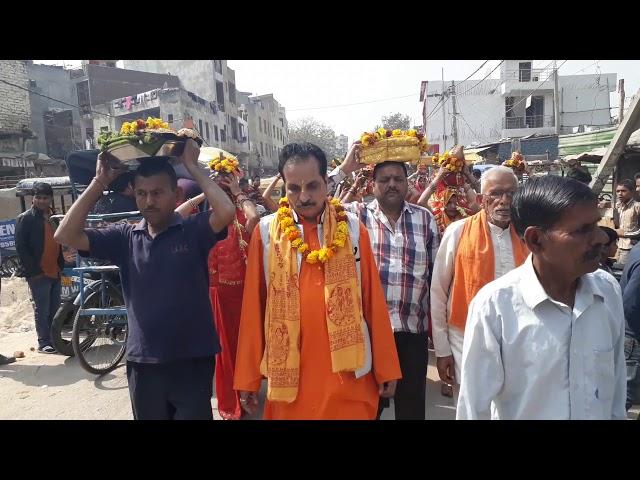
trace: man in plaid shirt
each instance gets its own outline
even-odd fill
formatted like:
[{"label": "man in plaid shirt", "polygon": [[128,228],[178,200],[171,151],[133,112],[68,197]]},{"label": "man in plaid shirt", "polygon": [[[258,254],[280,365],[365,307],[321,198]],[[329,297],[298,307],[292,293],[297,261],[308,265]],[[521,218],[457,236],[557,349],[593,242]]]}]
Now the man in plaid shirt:
[{"label": "man in plaid shirt", "polygon": [[[356,202],[344,204],[345,209],[359,215],[360,219],[367,229],[372,243],[372,248],[386,297],[402,373],[402,379],[398,381],[394,398],[395,419],[426,419],[425,397],[428,360],[427,333],[430,300],[429,295],[432,267],[439,244],[438,230],[433,216],[427,209],[404,201],[408,188],[406,165],[401,162],[386,162],[376,165],[374,171],[374,190],[375,200],[368,204]],[[381,399],[378,418],[385,407],[389,406],[388,399]],[[357,185],[344,200],[348,201],[356,194]],[[353,147],[347,156],[355,154]]]}]

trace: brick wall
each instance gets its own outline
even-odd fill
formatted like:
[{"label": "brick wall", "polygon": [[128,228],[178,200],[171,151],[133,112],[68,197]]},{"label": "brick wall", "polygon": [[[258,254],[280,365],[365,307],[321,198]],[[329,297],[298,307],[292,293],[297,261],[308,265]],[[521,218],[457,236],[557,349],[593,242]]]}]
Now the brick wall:
[{"label": "brick wall", "polygon": [[[7,133],[21,135],[23,126],[29,127],[30,123],[30,105],[28,92],[0,82],[0,133]],[[0,78],[17,85],[28,88],[27,64],[25,60],[0,60]]]}]

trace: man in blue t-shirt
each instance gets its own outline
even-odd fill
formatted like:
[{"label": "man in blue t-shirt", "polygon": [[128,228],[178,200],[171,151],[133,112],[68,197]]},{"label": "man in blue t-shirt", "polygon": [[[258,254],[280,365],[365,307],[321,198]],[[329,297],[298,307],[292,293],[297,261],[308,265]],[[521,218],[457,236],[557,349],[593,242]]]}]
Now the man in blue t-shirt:
[{"label": "man in blue t-shirt", "polygon": [[71,207],[56,232],[56,241],[77,249],[83,255],[110,261],[119,267],[128,316],[127,374],[134,419],[212,419],[211,400],[213,387],[214,357],[220,348],[214,325],[208,294],[207,255],[214,244],[226,236],[226,227],[234,218],[235,208],[227,196],[198,166],[199,149],[194,140],[187,139],[181,162],[203,190],[212,209],[184,220],[174,212],[179,193],[175,171],[168,162],[158,159],[145,160],[135,173],[132,180],[137,206],[144,219],[136,225],[120,224],[103,229],[84,229],[86,218],[105,188],[126,169],[123,165],[107,153],[100,154],[95,177],[83,194]]}]

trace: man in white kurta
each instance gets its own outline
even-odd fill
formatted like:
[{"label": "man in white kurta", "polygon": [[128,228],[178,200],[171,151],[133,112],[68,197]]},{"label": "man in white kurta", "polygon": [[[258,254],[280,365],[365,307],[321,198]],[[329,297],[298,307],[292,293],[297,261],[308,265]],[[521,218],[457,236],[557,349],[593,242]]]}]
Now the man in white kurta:
[{"label": "man in white kurta", "polygon": [[[465,330],[460,391],[457,409],[457,419],[625,419],[626,371],[624,352],[624,317],[620,287],[611,275],[597,268],[599,252],[607,239],[598,227],[599,214],[595,196],[587,186],[562,177],[549,176],[529,180],[515,196],[513,206],[513,223],[532,253],[523,265],[483,287],[471,302]],[[539,197],[543,191],[558,197],[546,203],[559,208],[545,210],[545,202]]]},{"label": "man in white kurta", "polygon": [[[449,324],[452,297],[451,290],[453,285],[456,256],[464,225],[471,217],[451,223],[445,231],[434,263],[431,290],[431,307],[432,335],[439,373],[442,381],[455,384],[459,383],[464,331]],[[483,206],[486,210],[494,253],[494,263],[495,279],[500,277],[514,268],[514,260],[512,240],[509,227],[511,199],[517,188],[517,180],[512,170],[506,167],[494,167],[486,172],[482,179]],[[473,264],[468,267],[473,270]],[[495,193],[503,194],[498,197]]]}]

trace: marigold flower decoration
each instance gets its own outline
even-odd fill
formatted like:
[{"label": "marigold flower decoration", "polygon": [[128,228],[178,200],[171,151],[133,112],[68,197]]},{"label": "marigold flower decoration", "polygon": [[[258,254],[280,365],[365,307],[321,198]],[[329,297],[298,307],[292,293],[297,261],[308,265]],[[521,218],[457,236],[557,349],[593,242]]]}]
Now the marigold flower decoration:
[{"label": "marigold flower decoration", "polygon": [[148,130],[165,129],[170,130],[168,123],[159,118],[148,117],[146,121],[142,119],[140,119],[130,122],[124,122],[121,127],[120,132],[121,135],[134,135],[143,130]]},{"label": "marigold flower decoration", "polygon": [[457,159],[451,155],[449,151],[445,151],[441,156],[437,153],[433,155],[433,163],[439,166],[444,166],[448,171],[452,172],[457,173],[461,172],[464,166],[464,161],[460,159]]},{"label": "marigold flower decoration", "polygon": [[505,161],[502,165],[512,168],[516,173],[523,173],[526,168],[526,164],[522,155],[518,152],[513,152],[511,158]]},{"label": "marigold flower decoration", "polygon": [[378,142],[390,137],[413,137],[417,138],[420,151],[422,153],[426,152],[429,146],[423,134],[419,133],[414,129],[411,129],[404,131],[400,129],[388,130],[384,128],[380,128],[374,132],[366,132],[361,135],[360,142],[364,147],[369,147],[374,145]]},{"label": "marigold flower decoration", "polygon": [[310,250],[309,245],[302,240],[300,231],[296,225],[292,215],[292,209],[288,203],[288,199],[285,197],[279,201],[280,207],[277,212],[277,217],[281,232],[288,238],[292,245],[298,252],[302,254],[303,258],[307,263],[312,264],[319,262],[324,263],[330,259],[339,249],[345,246],[349,233],[348,226],[346,220],[347,215],[339,200],[332,198],[329,203],[335,208],[338,221],[334,237],[330,245],[321,248],[317,250]]},{"label": "marigold flower decoration", "polygon": [[239,172],[239,161],[234,157],[225,157],[221,152],[220,157],[212,159],[209,163],[209,168],[214,171],[218,172],[223,171],[227,173]]}]

